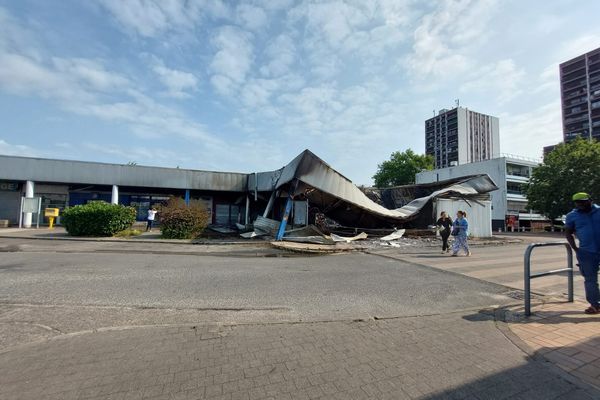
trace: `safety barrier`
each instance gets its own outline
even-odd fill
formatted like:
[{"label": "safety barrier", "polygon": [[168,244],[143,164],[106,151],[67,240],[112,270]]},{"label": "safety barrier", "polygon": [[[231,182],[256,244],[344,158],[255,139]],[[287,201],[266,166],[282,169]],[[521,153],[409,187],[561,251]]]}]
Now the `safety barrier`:
[{"label": "safety barrier", "polygon": [[[551,242],[547,243],[534,243],[529,245],[525,251],[524,260],[524,281],[525,303],[525,316],[531,316],[531,279],[539,278],[545,276],[561,274],[566,272],[568,277],[568,301],[573,303],[573,252],[568,243],[560,242]],[[531,273],[531,255],[534,248],[541,247],[549,247],[552,246],[564,246],[567,251],[567,259],[568,261],[567,268],[560,269],[543,272]]]}]

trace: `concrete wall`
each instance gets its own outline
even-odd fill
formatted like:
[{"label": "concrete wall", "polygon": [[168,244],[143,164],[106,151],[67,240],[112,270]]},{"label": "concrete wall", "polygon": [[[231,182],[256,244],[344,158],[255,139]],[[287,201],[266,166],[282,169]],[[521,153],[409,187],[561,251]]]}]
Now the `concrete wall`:
[{"label": "concrete wall", "polygon": [[459,178],[465,176],[481,174],[485,173],[490,177],[499,188],[499,190],[490,193],[492,208],[492,219],[504,221],[506,213],[506,158],[495,158],[497,159],[488,160],[475,163],[470,163],[457,166],[430,171],[426,171],[416,174],[416,184],[435,182],[453,178]]},{"label": "concrete wall", "polygon": [[31,180],[35,182],[130,186],[162,188],[244,192],[246,190],[247,174],[204,171],[181,169],[110,164],[64,160],[57,160],[0,155],[0,179],[19,181]]}]

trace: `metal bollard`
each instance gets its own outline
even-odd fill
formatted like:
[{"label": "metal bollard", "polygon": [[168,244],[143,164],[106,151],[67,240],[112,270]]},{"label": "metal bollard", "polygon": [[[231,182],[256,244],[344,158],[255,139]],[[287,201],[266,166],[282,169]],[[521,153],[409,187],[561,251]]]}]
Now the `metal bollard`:
[{"label": "metal bollard", "polygon": [[[568,277],[568,302],[574,302],[573,273],[573,251],[567,242],[550,242],[548,243],[534,243],[529,245],[525,251],[524,260],[524,286],[525,316],[531,316],[531,279],[552,275],[560,274],[566,272]],[[567,268],[531,274],[531,255],[534,248],[539,247],[549,247],[552,246],[565,246],[567,250],[567,260],[568,264]]]}]

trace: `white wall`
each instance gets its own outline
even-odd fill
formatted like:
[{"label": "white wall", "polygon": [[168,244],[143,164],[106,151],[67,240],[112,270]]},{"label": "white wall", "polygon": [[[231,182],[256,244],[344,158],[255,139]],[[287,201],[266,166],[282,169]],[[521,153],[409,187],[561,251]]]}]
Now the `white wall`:
[{"label": "white wall", "polygon": [[487,174],[500,189],[490,193],[492,205],[492,218],[496,220],[504,220],[506,215],[506,158],[498,158],[496,159],[488,160],[474,163],[470,163],[457,166],[430,171],[426,171],[416,174],[416,184],[429,183],[472,175],[483,174]]},{"label": "white wall", "polygon": [[468,142],[467,119],[467,110],[463,108],[457,108],[458,129],[458,164],[460,165],[468,163]]},{"label": "white wall", "polygon": [[491,117],[492,139],[492,158],[496,158],[500,157],[500,151],[499,128],[499,119],[496,117]]},{"label": "white wall", "polygon": [[492,237],[492,218],[491,201],[480,201],[477,203],[473,201],[465,202],[464,200],[450,199],[442,199],[440,198],[435,200],[436,215],[440,215],[441,211],[446,211],[453,220],[456,218],[456,214],[459,210],[467,212],[467,219],[469,223],[469,233],[474,237]]}]

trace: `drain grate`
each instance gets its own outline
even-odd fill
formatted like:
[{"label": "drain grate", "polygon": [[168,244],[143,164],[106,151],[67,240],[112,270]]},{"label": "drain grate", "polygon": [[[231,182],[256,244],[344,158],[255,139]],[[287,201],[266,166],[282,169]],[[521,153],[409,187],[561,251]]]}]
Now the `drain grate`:
[{"label": "drain grate", "polygon": [[524,300],[525,296],[523,291],[510,291],[503,294],[506,296],[517,300]]}]

